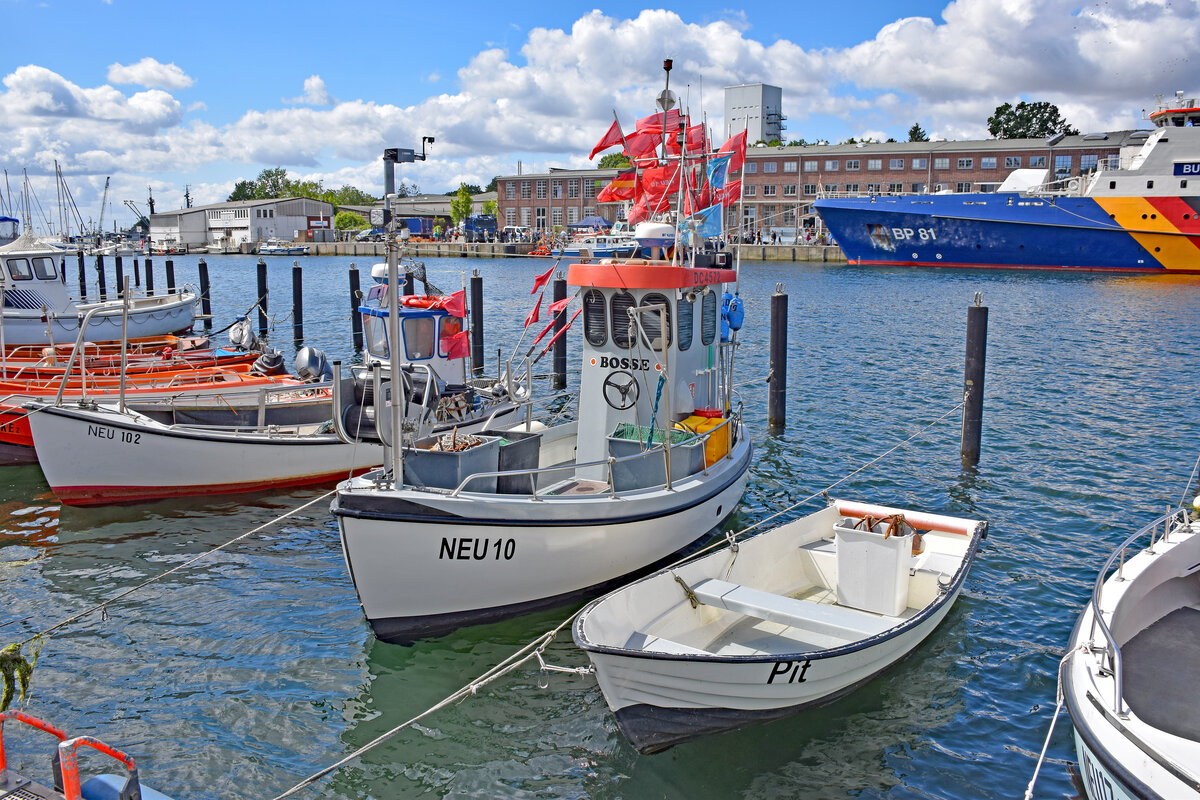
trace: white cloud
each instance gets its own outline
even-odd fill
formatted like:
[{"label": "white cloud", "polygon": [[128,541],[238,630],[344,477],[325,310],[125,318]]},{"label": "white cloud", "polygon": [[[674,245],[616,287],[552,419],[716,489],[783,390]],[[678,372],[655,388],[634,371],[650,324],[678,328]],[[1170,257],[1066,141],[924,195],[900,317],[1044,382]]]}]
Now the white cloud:
[{"label": "white cloud", "polygon": [[174,63],[163,64],[150,57],[145,57],[135,64],[125,65],[114,63],[108,67],[107,79],[114,84],[139,84],[147,87],[178,90],[191,87],[195,81]]},{"label": "white cloud", "polygon": [[303,81],[304,92],[301,96],[283,100],[283,102],[291,104],[301,104],[317,106],[329,106],[335,104],[336,100],[329,94],[322,78],[318,75],[313,75]]}]

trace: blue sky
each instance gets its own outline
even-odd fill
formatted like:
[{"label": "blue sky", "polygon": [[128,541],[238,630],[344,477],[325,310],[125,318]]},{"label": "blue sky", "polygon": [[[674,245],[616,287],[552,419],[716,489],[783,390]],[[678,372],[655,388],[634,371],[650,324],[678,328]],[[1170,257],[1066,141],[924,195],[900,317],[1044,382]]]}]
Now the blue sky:
[{"label": "blue sky", "polygon": [[96,215],[105,178],[111,176],[114,205],[105,216],[131,221],[120,201],[144,203],[147,184],[153,185],[160,210],[181,205],[185,184],[199,204],[224,199],[238,178],[253,178],[264,167],[284,166],[294,176],[381,191],[380,151],[387,146],[419,146],[422,134],[438,137],[429,162],[402,167],[402,176],[427,191],[446,192],[463,180],[484,184],[494,175],[557,166],[586,167],[588,151],[617,112],[626,124],[652,110],[664,56],[676,60],[671,82],[719,130],[722,86],[758,80],[782,86],[788,137],[837,141],[850,137],[903,138],[914,121],[940,139],[984,138],[987,117],[999,103],[1024,99],[1054,101],[1071,123],[1085,130],[1136,128],[1157,93],[1200,92],[1200,63],[1190,52],[1200,30],[1198,4],[1168,0],[982,0],[828,3],[694,3],[668,10],[623,2],[531,8],[499,3],[147,2],[140,0],[0,0],[8,33],[0,61],[0,160],[14,189],[24,168],[43,203],[53,203],[53,162],[61,161],[85,218]]}]

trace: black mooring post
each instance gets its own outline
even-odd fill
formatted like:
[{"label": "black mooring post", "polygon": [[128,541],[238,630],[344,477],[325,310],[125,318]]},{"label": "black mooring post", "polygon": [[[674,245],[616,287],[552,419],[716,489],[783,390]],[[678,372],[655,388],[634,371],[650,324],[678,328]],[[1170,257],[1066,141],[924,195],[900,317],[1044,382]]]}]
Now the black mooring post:
[{"label": "black mooring post", "polygon": [[208,266],[205,259],[201,258],[198,262],[202,313],[204,317],[203,325],[206,330],[211,330],[212,326],[212,318],[209,275]]},{"label": "black mooring post", "polygon": [[165,263],[165,267],[167,287],[168,294],[172,293],[176,291],[176,285],[173,259],[166,259]]},{"label": "black mooring post", "polygon": [[407,296],[415,294],[415,281],[413,272],[405,272],[403,284],[403,295]]},{"label": "black mooring post", "polygon": [[106,280],[104,266],[104,255],[96,255],[96,267],[98,274],[98,289],[101,301],[107,300],[107,293]]},{"label": "black mooring post", "polygon": [[[553,374],[552,387],[556,389],[564,389],[566,385],[567,351],[565,334],[556,339],[553,346]],[[566,282],[559,272],[553,283],[552,295],[555,302],[566,299]],[[554,330],[556,337],[566,326],[566,310],[565,308],[555,317]]]},{"label": "black mooring post", "polygon": [[964,387],[964,403],[961,442],[961,455],[964,463],[976,464],[980,456],[983,408],[988,310],[987,306],[982,306],[982,293],[976,293],[974,306],[968,307]]},{"label": "black mooring post", "polygon": [[778,283],[770,301],[770,324],[768,410],[768,427],[779,431],[786,426],[787,345],[787,330],[788,296],[783,290],[783,283]]},{"label": "black mooring post", "polygon": [[292,272],[292,289],[294,341],[300,343],[303,339],[303,311],[302,288],[302,268],[298,261],[294,261]]},{"label": "black mooring post", "polygon": [[267,274],[267,266],[264,259],[260,257],[256,265],[257,273],[257,284],[258,332],[260,336],[266,336],[268,327],[267,315],[268,301]]},{"label": "black mooring post", "polygon": [[87,297],[87,283],[84,251],[78,249],[77,255],[79,290],[81,299],[86,301]]},{"label": "black mooring post", "polygon": [[483,301],[483,279],[476,268],[470,278],[470,304],[471,354],[472,368],[475,375],[481,374],[484,368],[484,324]]},{"label": "black mooring post", "polygon": [[123,297],[124,278],[123,259],[121,255],[116,255],[114,260],[116,277],[116,284],[118,291],[118,296]]},{"label": "black mooring post", "polygon": [[133,262],[134,282],[134,286],[140,289],[141,285],[140,268],[139,259],[134,258]]},{"label": "black mooring post", "polygon": [[154,280],[153,263],[152,258],[147,257],[145,262],[146,274],[146,285],[147,295],[150,296],[154,295]]},{"label": "black mooring post", "polygon": [[362,350],[363,342],[362,320],[358,310],[360,303],[360,280],[359,271],[355,263],[351,263],[349,270],[350,302],[350,309],[353,339],[353,345],[356,352]]}]

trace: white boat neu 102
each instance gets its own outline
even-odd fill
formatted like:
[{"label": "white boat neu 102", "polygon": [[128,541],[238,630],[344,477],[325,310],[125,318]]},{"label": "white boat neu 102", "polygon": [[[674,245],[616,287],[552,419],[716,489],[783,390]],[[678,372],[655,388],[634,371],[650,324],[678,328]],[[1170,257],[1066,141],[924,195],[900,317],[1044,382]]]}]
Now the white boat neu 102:
[{"label": "white boat neu 102", "polygon": [[624,734],[641,753],[654,753],[698,737],[786,716],[840,698],[903,658],[935,630],[957,599],[987,527],[985,522],[847,501],[836,501],[823,510],[635,582],[587,605],[575,620],[572,636],[593,662],[599,685]]},{"label": "white boat neu 102", "polygon": [[[1124,541],[1107,560],[1071,636],[1069,655],[1061,672],[1063,700],[1071,718],[1084,787],[1090,800],[1126,800],[1130,798],[1200,798],[1200,705],[1195,696],[1200,683],[1200,524],[1190,519],[1187,509],[1179,508],[1160,517]],[[1137,549],[1141,541],[1149,542],[1145,549]]]}]

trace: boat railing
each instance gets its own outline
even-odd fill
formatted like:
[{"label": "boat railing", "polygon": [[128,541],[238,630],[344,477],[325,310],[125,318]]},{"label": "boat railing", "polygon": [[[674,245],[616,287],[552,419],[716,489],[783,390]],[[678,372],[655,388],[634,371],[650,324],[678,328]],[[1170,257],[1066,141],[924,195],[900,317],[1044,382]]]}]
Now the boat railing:
[{"label": "boat railing", "polygon": [[[730,446],[722,458],[731,459],[733,450],[732,443],[736,440],[734,435],[741,413],[734,413],[708,431],[691,435],[670,443],[668,448],[666,442],[658,442],[639,453],[626,456],[611,456],[586,462],[572,462],[544,467],[517,470],[477,472],[466,476],[449,495],[456,498],[468,485],[475,481],[503,477],[507,478],[530,477],[530,498],[540,500],[545,499],[537,494],[537,476],[558,472],[573,471],[602,466],[606,468],[606,481],[609,495],[622,494],[615,487],[613,476],[613,465],[632,462],[648,458],[663,458],[666,452],[693,446],[705,446],[709,439],[724,429],[729,429]],[[706,475],[712,467],[705,460],[699,472]],[[641,491],[653,487],[649,485],[636,487],[623,491]],[[663,485],[670,487],[671,475],[667,473]]]},{"label": "boat railing", "polygon": [[1098,574],[1091,597],[1092,627],[1089,636],[1089,647],[1097,652],[1094,642],[1097,628],[1102,633],[1106,646],[1099,651],[1107,660],[1107,668],[1112,674],[1114,683],[1113,712],[1122,718],[1126,716],[1123,699],[1123,680],[1121,651],[1109,626],[1104,620],[1102,612],[1102,598],[1103,588],[1111,569],[1116,565],[1116,580],[1121,581],[1125,580],[1123,573],[1127,550],[1136,542],[1149,534],[1149,545],[1145,551],[1153,555],[1155,545],[1162,542],[1181,525],[1187,525],[1189,520],[1187,508],[1177,508],[1167,512],[1139,530],[1129,537],[1111,554]]}]

